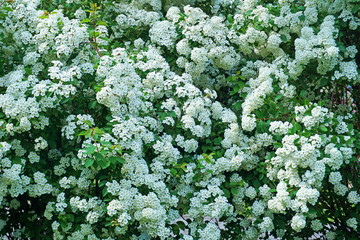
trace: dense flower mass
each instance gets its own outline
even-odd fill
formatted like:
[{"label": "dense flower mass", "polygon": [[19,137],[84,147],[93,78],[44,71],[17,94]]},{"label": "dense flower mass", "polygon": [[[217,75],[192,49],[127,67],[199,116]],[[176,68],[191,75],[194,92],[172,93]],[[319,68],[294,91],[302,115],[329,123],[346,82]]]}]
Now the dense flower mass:
[{"label": "dense flower mass", "polygon": [[327,239],[355,239],[359,236],[360,208],[360,165],[358,153],[360,149],[360,84],[359,55],[360,1],[340,0],[176,0],[53,0],[0,0],[0,239],[182,239],[187,240],[254,239],[306,239],[319,235]]}]

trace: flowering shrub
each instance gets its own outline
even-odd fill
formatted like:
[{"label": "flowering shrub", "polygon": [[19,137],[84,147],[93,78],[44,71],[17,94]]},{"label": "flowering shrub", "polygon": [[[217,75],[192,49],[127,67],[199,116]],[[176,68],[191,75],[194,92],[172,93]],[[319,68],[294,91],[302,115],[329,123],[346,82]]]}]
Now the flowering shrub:
[{"label": "flowering shrub", "polygon": [[119,1],[57,0],[1,0],[0,8],[0,237],[11,239],[207,239],[266,239],[271,236],[281,239],[306,239],[318,233],[327,239],[358,239],[360,218],[359,171],[359,110],[360,98],[359,55],[360,3],[354,0],[306,0],[302,1],[232,0],[123,0]]}]

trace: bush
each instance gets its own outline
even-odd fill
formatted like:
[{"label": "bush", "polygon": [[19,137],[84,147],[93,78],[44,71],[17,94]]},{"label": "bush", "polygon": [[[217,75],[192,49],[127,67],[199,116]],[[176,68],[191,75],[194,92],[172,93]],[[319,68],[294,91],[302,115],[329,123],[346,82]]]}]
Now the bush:
[{"label": "bush", "polygon": [[360,100],[358,38],[360,9],[358,1],[334,1],[200,0],[163,1],[157,0],[90,1],[86,0],[2,0],[0,4],[0,143],[0,236],[6,239],[253,239],[275,237],[286,239],[306,239],[319,233],[326,239],[358,239],[360,215],[359,174],[359,106]]}]

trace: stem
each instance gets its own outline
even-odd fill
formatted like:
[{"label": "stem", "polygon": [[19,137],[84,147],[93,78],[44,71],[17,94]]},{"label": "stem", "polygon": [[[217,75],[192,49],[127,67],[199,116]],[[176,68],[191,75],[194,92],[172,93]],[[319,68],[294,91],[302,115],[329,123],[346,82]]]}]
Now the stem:
[{"label": "stem", "polygon": [[[330,201],[331,201],[332,206],[335,206],[334,211],[338,212],[340,216],[336,218],[334,216],[335,223],[336,221],[339,225],[339,227],[343,227],[346,226],[345,222],[343,220],[343,215],[340,213],[342,213],[341,208],[338,201],[334,201],[337,199],[334,199],[330,196],[328,196]],[[329,187],[328,185],[328,190],[330,191]]]},{"label": "stem", "polygon": [[[100,193],[100,190],[99,190],[99,183],[98,183],[99,180],[96,179],[96,196],[99,196],[100,197],[100,196],[99,196],[100,194],[99,194]],[[102,196],[101,197],[102,197]]]},{"label": "stem", "polygon": [[0,7],[1,9],[2,5],[7,1],[5,0],[1,3],[0,2]]},{"label": "stem", "polygon": [[219,222],[217,218],[215,218],[217,226],[220,232],[221,236],[222,239],[223,237],[223,232],[221,228],[220,227]]},{"label": "stem", "polygon": [[83,42],[79,44],[81,45],[86,43],[90,44],[91,47],[97,52],[100,57],[101,57],[101,54],[97,48],[95,44],[95,47],[90,40],[89,42]]},{"label": "stem", "polygon": [[181,214],[181,218],[187,223],[187,221]]},{"label": "stem", "polygon": [[333,106],[333,98],[334,94],[332,91],[331,96],[331,106],[329,111],[331,112],[331,110]]},{"label": "stem", "polygon": [[102,56],[98,49],[96,39],[95,33],[96,33],[95,17],[96,6],[94,4],[93,15],[93,20],[92,24],[93,22],[94,37],[93,37],[95,45],[95,49],[99,56],[102,57]]},{"label": "stem", "polygon": [[90,183],[88,189],[88,193],[90,196],[91,190],[91,184],[93,183]]},{"label": "stem", "polygon": [[95,41],[95,45],[94,47],[90,41],[90,44],[100,57],[102,57],[102,56],[97,47],[96,40]]}]

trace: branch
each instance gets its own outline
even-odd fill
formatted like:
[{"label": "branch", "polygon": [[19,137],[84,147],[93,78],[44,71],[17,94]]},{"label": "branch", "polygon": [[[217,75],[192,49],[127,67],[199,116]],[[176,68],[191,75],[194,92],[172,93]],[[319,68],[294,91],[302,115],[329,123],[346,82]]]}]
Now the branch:
[{"label": "branch", "polygon": [[5,0],[0,4],[0,9],[2,6],[6,1],[7,0]]},{"label": "branch", "polygon": [[94,5],[93,14],[93,20],[92,25],[93,23],[93,29],[94,37],[93,37],[95,45],[95,49],[99,56],[102,57],[102,56],[98,49],[96,39],[96,30],[95,17],[96,5]]}]

